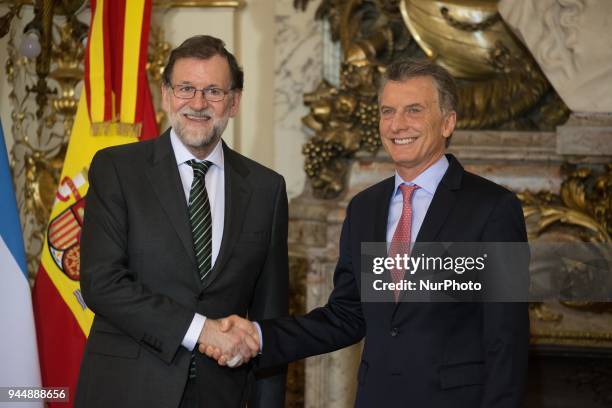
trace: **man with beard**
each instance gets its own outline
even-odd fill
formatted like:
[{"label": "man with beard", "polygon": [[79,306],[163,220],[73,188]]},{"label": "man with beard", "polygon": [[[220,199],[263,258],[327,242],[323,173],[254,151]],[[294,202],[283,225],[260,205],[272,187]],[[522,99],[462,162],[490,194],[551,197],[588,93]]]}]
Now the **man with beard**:
[{"label": "man with beard", "polygon": [[[162,99],[171,127],[155,140],[103,149],[96,154],[91,165],[84,223],[81,241],[81,288],[84,299],[95,315],[82,363],[75,406],[88,408],[153,407],[245,407],[284,407],[285,367],[254,373],[249,361],[258,334],[237,329],[223,333],[219,329],[218,317],[235,314],[259,320],[281,316],[287,313],[288,268],[287,251],[287,199],[283,177],[232,150],[220,139],[229,119],[237,114],[243,86],[243,73],[234,56],[226,50],[222,41],[211,36],[197,36],[188,39],[171,53],[163,74]],[[197,345],[215,345],[236,358],[228,364],[237,368],[219,367],[216,362],[197,352]]]}]

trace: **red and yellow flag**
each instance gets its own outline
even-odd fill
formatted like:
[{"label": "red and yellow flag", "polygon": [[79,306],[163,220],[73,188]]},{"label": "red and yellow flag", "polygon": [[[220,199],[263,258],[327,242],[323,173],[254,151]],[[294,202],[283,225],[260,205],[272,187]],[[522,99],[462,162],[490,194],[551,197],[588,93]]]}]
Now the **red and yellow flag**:
[{"label": "red and yellow flag", "polygon": [[55,201],[51,214],[34,289],[34,305],[43,387],[70,387],[70,404],[49,403],[49,407],[72,407],[83,350],[93,319],[93,313],[83,301],[79,286],[80,236],[84,212],[84,198],[88,188],[87,169],[96,151],[105,147],[155,137],[157,133],[155,115],[145,70],[151,11],[151,0],[91,0],[92,15],[85,60],[85,81],[71,135]]}]

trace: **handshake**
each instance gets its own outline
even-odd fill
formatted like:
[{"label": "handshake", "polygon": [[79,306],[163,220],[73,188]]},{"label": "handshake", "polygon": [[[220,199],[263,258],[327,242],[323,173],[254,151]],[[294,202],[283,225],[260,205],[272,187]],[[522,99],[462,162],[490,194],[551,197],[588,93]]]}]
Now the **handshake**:
[{"label": "handshake", "polygon": [[231,316],[217,320],[207,318],[198,341],[198,350],[202,353],[216,360],[220,366],[237,367],[247,362],[258,354],[261,348],[261,341],[258,329],[254,323],[248,320],[232,314]]}]

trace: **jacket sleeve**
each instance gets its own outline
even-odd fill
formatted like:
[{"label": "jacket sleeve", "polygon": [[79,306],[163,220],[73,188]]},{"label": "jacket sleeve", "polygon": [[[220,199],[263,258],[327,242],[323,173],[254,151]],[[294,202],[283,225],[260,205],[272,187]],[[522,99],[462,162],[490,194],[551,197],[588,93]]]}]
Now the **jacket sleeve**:
[{"label": "jacket sleeve", "polygon": [[153,292],[146,286],[139,282],[130,267],[130,260],[128,256],[128,216],[126,200],[112,157],[108,152],[103,150],[97,153],[93,159],[89,173],[89,189],[87,194],[83,228],[81,239],[81,288],[83,297],[88,307],[99,316],[138,342],[166,363],[171,363],[192,320],[194,312],[170,298]]},{"label": "jacket sleeve", "polygon": [[[255,286],[253,299],[249,309],[249,320],[258,321],[286,316],[288,312],[288,279],[289,275],[288,264],[288,249],[287,245],[288,231],[288,202],[284,180],[281,176],[274,200],[274,207],[272,231],[266,258],[263,268]],[[279,366],[256,370],[255,375],[256,379],[254,391],[250,397],[249,407],[284,408],[285,401],[286,365]]]},{"label": "jacket sleeve", "polygon": [[339,259],[334,274],[334,287],[326,305],[316,309],[303,316],[294,316],[285,318],[261,321],[263,348],[259,363],[264,367],[278,365],[316,355],[331,352],[348,346],[361,340],[365,334],[365,323],[361,306],[360,294],[353,267],[350,243],[351,203],[347,209],[347,215],[342,228]]},{"label": "jacket sleeve", "polygon": [[[529,326],[528,303],[524,302],[488,302],[483,305],[483,319],[485,367],[485,379],[484,390],[481,408],[497,407],[502,408],[521,408],[526,385],[529,337]],[[499,202],[488,221],[482,238],[483,242],[495,243],[506,242],[527,242],[527,237],[523,213],[520,202],[514,194],[506,194]],[[510,273],[517,279],[523,279],[528,276],[528,260],[526,264],[520,263],[519,270],[505,271],[503,273]],[[516,266],[517,262],[510,262]]]}]

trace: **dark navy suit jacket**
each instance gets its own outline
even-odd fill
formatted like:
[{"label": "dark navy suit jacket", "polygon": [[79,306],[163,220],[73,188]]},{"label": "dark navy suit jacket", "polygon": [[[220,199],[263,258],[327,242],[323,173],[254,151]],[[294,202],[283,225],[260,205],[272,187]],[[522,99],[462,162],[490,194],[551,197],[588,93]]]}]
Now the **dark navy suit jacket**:
[{"label": "dark navy suit jacket", "polygon": [[[358,375],[356,407],[386,407],[471,408],[484,407],[515,408],[520,406],[526,382],[529,331],[528,308],[526,303],[362,303],[360,283],[361,242],[385,242],[389,200],[394,188],[394,178],[389,178],[356,195],[349,204],[341,234],[339,257],[334,276],[334,287],[327,304],[303,316],[262,321],[263,352],[259,359],[260,366],[274,365],[336,350],[357,342],[366,337]],[[527,242],[526,230],[520,202],[514,194],[502,187],[466,171],[452,155],[447,155],[450,165],[436,191],[417,238],[417,242]]]}]

